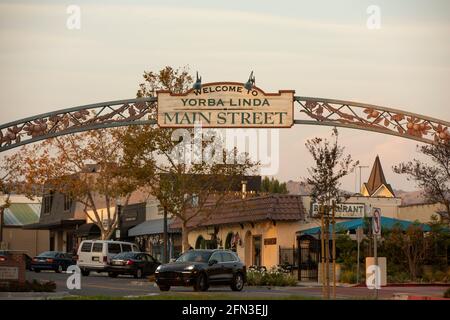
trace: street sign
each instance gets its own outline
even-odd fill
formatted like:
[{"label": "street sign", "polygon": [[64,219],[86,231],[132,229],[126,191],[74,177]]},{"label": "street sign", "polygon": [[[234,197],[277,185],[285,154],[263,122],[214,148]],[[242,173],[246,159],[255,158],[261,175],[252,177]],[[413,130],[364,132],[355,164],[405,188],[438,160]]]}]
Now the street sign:
[{"label": "street sign", "polygon": [[356,230],[356,239],[359,245],[361,243],[364,235],[363,229],[362,227],[358,227]]},{"label": "street sign", "polygon": [[381,209],[379,208],[373,208],[372,219],[372,226],[373,234],[377,236],[380,236],[381,234]]},{"label": "street sign", "polygon": [[157,119],[159,127],[182,128],[194,127],[199,122],[203,127],[214,128],[290,128],[294,123],[293,118],[294,90],[280,90],[276,93],[267,93],[256,87],[248,91],[242,83],[220,82],[203,84],[200,89],[192,89],[185,93],[181,94],[164,91],[157,91],[158,102]]}]

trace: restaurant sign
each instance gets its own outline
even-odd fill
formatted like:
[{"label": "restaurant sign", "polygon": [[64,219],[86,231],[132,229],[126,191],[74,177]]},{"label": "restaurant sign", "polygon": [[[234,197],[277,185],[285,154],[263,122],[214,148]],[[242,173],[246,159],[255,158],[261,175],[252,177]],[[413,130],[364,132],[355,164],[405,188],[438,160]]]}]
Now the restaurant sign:
[{"label": "restaurant sign", "polygon": [[217,128],[290,128],[293,124],[294,90],[281,90],[276,93],[266,93],[257,87],[247,90],[242,83],[226,82],[204,84],[200,89],[193,89],[181,94],[177,94],[166,91],[157,91],[158,102],[157,119],[159,127],[184,128],[193,127],[200,123],[202,127]]},{"label": "restaurant sign", "polygon": [[[335,214],[335,218],[360,218],[364,217],[365,209],[365,205],[363,204],[341,203],[336,204]],[[315,217],[320,215],[319,214],[319,204],[315,203],[311,203],[311,216]],[[331,211],[330,214],[331,216]]]}]

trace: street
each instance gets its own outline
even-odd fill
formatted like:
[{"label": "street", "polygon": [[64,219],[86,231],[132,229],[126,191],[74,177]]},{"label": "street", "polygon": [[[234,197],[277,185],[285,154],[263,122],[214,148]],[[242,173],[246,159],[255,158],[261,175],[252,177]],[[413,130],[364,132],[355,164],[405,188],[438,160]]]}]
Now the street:
[{"label": "street", "polygon": [[[81,290],[69,290],[65,284],[69,275],[65,273],[58,274],[53,272],[46,272],[36,273],[27,271],[27,280],[31,281],[34,279],[41,281],[53,281],[57,284],[56,292],[77,296],[125,297],[150,296],[164,296],[164,295],[185,297],[187,299],[202,299],[202,297],[213,297],[220,298],[222,296],[232,297],[238,299],[279,299],[300,297],[311,298],[320,298],[322,294],[321,288],[315,285],[307,286],[285,287],[254,287],[246,286],[242,292],[232,292],[229,287],[212,287],[206,292],[194,292],[192,288],[188,287],[174,287],[168,292],[161,293],[158,287],[147,279],[137,279],[127,276],[121,276],[117,278],[110,278],[105,274],[100,274],[92,273],[90,276],[81,278]],[[396,295],[402,294],[419,295],[442,297],[446,287],[432,286],[417,286],[413,287],[385,287],[379,290],[379,299],[391,299]],[[371,299],[374,295],[374,291],[363,287],[338,287],[336,291],[338,299]]]}]

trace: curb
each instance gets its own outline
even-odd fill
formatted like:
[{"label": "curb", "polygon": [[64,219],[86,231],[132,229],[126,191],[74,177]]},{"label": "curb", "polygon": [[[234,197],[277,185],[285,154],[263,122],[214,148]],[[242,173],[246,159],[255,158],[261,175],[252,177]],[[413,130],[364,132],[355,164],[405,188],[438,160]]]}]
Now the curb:
[{"label": "curb", "polygon": [[34,299],[41,300],[51,298],[58,298],[67,296],[70,294],[67,292],[0,292],[0,299]]}]

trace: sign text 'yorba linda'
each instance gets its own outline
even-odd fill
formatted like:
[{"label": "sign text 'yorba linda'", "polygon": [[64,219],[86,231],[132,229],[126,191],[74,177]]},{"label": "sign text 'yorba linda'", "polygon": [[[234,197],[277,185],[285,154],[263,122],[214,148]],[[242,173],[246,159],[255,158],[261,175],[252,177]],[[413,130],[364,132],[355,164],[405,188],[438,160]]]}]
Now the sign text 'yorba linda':
[{"label": "sign text 'yorba linda'", "polygon": [[168,91],[158,91],[158,126],[163,127],[192,127],[200,123],[203,127],[218,128],[230,128],[234,127],[247,128],[290,128],[293,124],[293,107],[295,90],[281,90],[277,93],[266,93],[257,87],[247,90],[242,83],[222,82],[203,84],[200,90],[192,89],[182,94],[175,94]]}]

